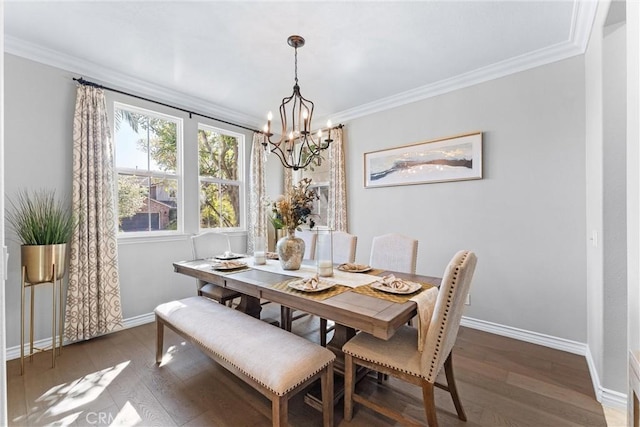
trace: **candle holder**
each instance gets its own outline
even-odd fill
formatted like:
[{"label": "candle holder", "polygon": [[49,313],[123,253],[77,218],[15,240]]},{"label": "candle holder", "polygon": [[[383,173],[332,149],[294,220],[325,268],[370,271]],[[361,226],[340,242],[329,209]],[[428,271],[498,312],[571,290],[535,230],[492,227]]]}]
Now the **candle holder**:
[{"label": "candle holder", "polygon": [[262,265],[266,264],[266,258],[265,247],[263,239],[260,236],[254,243],[254,265]]},{"label": "candle holder", "polygon": [[333,276],[333,256],[332,249],[333,251],[332,239],[332,230],[328,228],[318,227],[316,230],[317,235],[316,246],[316,259],[318,276],[323,277],[328,277]]}]

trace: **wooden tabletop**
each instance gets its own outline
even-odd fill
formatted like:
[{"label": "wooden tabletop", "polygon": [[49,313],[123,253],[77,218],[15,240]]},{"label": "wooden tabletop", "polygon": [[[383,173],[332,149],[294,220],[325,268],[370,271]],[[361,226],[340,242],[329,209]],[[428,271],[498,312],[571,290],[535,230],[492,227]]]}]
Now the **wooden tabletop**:
[{"label": "wooden tabletop", "polygon": [[[399,327],[405,324],[416,315],[417,304],[412,301],[397,303],[351,291],[347,291],[323,300],[312,299],[271,288],[276,284],[294,278],[287,275],[254,269],[247,269],[235,272],[218,272],[200,261],[183,261],[173,263],[176,272],[238,291],[246,295],[271,301],[298,310],[304,311],[335,322],[344,326],[369,333],[381,339],[389,339]],[[427,283],[439,286],[442,279],[435,277],[407,274],[393,272],[397,276],[411,281]],[[381,276],[392,272],[385,271],[377,274]]]}]

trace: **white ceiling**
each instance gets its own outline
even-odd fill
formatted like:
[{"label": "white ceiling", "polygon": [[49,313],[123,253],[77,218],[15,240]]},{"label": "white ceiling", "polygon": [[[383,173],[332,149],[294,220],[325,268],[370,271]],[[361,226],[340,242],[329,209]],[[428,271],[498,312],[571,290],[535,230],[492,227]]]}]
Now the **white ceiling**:
[{"label": "white ceiling", "polygon": [[267,111],[277,111],[281,99],[292,92],[294,51],[286,42],[288,35],[300,33],[306,40],[306,45],[298,51],[298,76],[302,94],[316,103],[316,117],[326,121],[327,116],[335,123],[583,53],[595,13],[595,1],[411,1],[335,1],[198,1],[5,1],[5,51],[63,68],[95,81],[252,126],[261,127]]}]

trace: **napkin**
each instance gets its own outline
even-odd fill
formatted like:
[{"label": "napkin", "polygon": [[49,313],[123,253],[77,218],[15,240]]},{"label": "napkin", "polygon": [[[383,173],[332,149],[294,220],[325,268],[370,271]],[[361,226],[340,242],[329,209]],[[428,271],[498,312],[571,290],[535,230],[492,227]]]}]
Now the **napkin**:
[{"label": "napkin", "polygon": [[217,268],[231,268],[240,267],[245,265],[245,263],[237,261],[229,260],[231,261],[217,261],[214,266]]},{"label": "napkin", "polygon": [[301,280],[302,288],[305,289],[312,290],[317,289],[320,284],[320,280],[318,275],[316,274],[315,276],[305,279]]},{"label": "napkin", "polygon": [[339,265],[339,269],[346,271],[358,271],[366,269],[369,267],[368,265],[352,263],[348,262],[349,263],[344,263]]},{"label": "napkin", "polygon": [[384,286],[398,291],[407,291],[411,288],[410,285],[405,282],[401,279],[395,277],[392,273],[391,275],[383,276],[379,282]]},{"label": "napkin", "polygon": [[415,301],[418,306],[418,351],[422,352],[436,303],[438,294],[438,288],[432,287],[410,298],[410,300]]}]

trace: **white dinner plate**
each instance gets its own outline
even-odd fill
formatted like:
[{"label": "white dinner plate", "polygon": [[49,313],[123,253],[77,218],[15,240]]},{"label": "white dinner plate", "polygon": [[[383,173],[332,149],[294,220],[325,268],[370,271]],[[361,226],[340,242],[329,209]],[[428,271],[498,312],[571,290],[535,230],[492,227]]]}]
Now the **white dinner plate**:
[{"label": "white dinner plate", "polygon": [[340,266],[337,267],[337,269],[344,272],[357,273],[362,273],[367,272],[372,270],[372,267],[367,265],[361,265],[361,268],[355,269],[351,269],[343,268],[341,264]]},{"label": "white dinner plate", "polygon": [[305,292],[318,292],[334,287],[335,283],[320,281],[317,287],[312,289],[305,287],[305,280],[301,279],[290,283],[287,286],[293,289]]},{"label": "white dinner plate", "polygon": [[245,267],[247,266],[246,262],[234,262],[230,263],[214,263],[212,267],[216,270],[219,270],[223,271],[236,269]]},{"label": "white dinner plate", "polygon": [[403,282],[408,285],[408,289],[398,289],[389,287],[378,281],[371,284],[370,286],[375,289],[385,292],[395,294],[410,294],[415,292],[422,288],[422,285],[419,283],[407,281]]}]

